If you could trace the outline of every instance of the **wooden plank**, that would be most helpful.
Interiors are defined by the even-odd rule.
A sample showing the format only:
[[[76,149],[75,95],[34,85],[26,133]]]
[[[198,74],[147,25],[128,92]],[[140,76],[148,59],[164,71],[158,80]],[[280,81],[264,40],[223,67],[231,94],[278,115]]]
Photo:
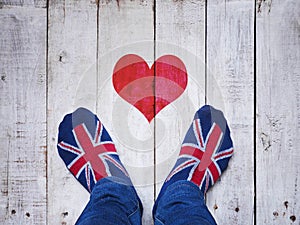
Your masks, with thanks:
[[[13,8],[11,9],[0,9],[0,78],[0,122],[1,126],[0,135],[0,158],[1,162],[0,167],[0,187],[1,191],[0,196],[0,224],[46,224],[46,153],[47,149],[46,144],[46,9]]]
[[[0,0],[0,8],[6,7],[6,8],[14,6],[28,7],[45,8],[47,7],[47,1],[45,0]]]
[[[67,169],[57,153],[57,143],[58,127],[65,114],[70,113],[80,106],[85,107],[94,112],[96,111],[96,74],[97,42],[97,3],[90,1],[73,1],[50,1],[49,8],[48,25],[49,29],[48,34],[48,136],[48,146],[49,150],[48,157],[48,216],[50,224],[74,224],[89,199],[89,194],[78,182]]]
[[[299,224],[300,218],[300,196],[299,192],[300,180],[299,148],[300,146],[299,132],[300,124],[300,92],[299,88],[300,84],[300,29],[299,31],[300,23],[300,2],[296,0],[282,2],[274,1],[258,1],[256,12],[257,23],[256,30],[256,54],[257,62],[256,71],[257,83],[256,90],[257,100],[256,104],[257,108],[257,121],[256,142],[257,153],[256,158],[257,170],[257,224]]]
[[[99,7],[99,25],[98,72],[98,84],[97,113],[109,131],[115,143],[120,157],[131,177],[144,206],[143,224],[152,224],[151,213],[154,197],[153,198],[154,186],[154,154],[153,147],[154,129],[153,122],[149,123],[140,111],[120,97],[114,89],[113,84],[112,76],[115,65],[120,58],[127,54],[136,54],[141,57],[151,66],[154,60],[154,48],[153,44],[154,30],[154,22],[153,1],[132,1],[128,0],[124,1],[109,1],[101,0]]]
[[[183,139],[197,109],[203,105],[205,101],[205,23],[205,1],[198,1],[192,0],[184,1],[158,0],[156,4],[156,48],[155,57],[158,58],[164,55],[170,54],[179,57],[185,65],[188,75],[188,83],[185,91],[180,97],[158,113],[155,119],[156,137],[156,195],[158,195],[160,188],[176,161],[180,150]]]
[[[236,1],[215,0],[208,1],[207,10],[207,100],[208,103],[223,111],[231,129],[231,134],[234,143],[235,153],[227,169],[221,178],[207,194],[207,203],[218,224],[253,224],[254,208],[254,139],[253,135],[254,123],[254,43],[254,2],[250,0],[244,1]]]

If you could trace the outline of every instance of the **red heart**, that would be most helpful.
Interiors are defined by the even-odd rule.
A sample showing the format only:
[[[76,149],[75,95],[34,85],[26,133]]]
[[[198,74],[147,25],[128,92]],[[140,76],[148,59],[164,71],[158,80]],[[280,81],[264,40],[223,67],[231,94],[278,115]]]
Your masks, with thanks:
[[[181,60],[177,57],[172,55],[166,55],[162,56],[155,61],[150,69],[147,63],[140,56],[133,54],[129,54],[120,58],[114,67],[113,76],[113,86],[116,91],[121,97],[139,110],[147,119],[149,124],[154,117],[154,116],[166,106],[178,98],[184,91],[187,85],[187,74],[185,66]]]

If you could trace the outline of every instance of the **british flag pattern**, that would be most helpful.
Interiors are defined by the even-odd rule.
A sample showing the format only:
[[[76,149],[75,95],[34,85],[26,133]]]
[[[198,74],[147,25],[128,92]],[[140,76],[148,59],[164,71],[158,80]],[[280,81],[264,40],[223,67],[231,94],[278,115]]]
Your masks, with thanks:
[[[66,115],[59,128],[58,142],[57,146],[59,155],[63,160],[69,170],[88,191],[91,192],[96,182],[103,178],[110,176],[115,176],[129,181],[129,176],[126,170],[120,160],[113,142],[103,125],[97,117],[88,110],[83,108],[79,108],[74,113]]]
[[[213,108],[214,107],[208,105],[203,107],[197,112],[193,121],[187,133],[183,142],[177,162],[165,182],[167,182],[186,179],[196,184],[201,190],[204,193],[217,181],[221,174],[227,167],[229,161],[234,151],[229,129],[226,121],[222,112]]]

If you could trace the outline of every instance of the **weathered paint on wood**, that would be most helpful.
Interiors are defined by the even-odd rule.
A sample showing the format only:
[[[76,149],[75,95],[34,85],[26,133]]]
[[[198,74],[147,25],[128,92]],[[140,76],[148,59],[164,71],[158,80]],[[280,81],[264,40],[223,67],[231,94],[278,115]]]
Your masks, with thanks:
[[[97,107],[97,113],[112,136],[121,159],[129,173],[140,197],[143,203],[144,211],[143,224],[151,224],[151,212],[154,199],[154,145],[153,141],[154,131],[154,127],[153,122],[149,123],[142,113],[119,96],[113,86],[112,77],[115,65],[121,57],[127,54],[136,54],[141,57],[151,66],[154,61],[154,49],[153,45],[154,29],[154,22],[153,1],[107,1],[101,0],[99,3],[99,13],[98,28],[99,32],[98,43],[98,84]]]
[[[41,8],[46,8],[47,6],[47,1],[45,0],[0,0],[0,8],[5,7],[9,8],[7,7],[17,6],[24,7],[23,10],[30,10],[28,9],[32,7]]]
[[[207,99],[208,103],[222,110],[229,123],[234,144],[235,153],[230,162],[228,168],[211,190],[207,195],[207,204],[211,210],[219,224],[253,224],[254,214],[254,149],[253,145],[254,141],[253,133],[254,125],[254,23],[254,2],[250,0],[248,1],[230,1],[216,0],[214,1],[209,1],[207,7],[207,67],[206,71],[207,81]]]
[[[295,0],[282,2],[276,1],[259,1],[257,5],[256,12],[257,23],[256,26],[256,40],[257,45],[256,52],[256,75],[257,79],[256,88],[257,101],[256,144],[256,163],[257,167],[256,171],[257,219],[257,224],[299,224],[300,218],[300,196],[299,192],[300,182],[300,156],[299,152],[300,142],[300,66],[300,2]]]
[[[48,212],[49,224],[74,224],[89,199],[89,194],[78,182],[67,169],[57,153],[57,145],[58,126],[65,114],[70,113],[80,106],[85,107],[96,113],[96,68],[95,70],[97,55],[97,4],[93,2],[79,1],[50,1],[49,7],[48,24],[49,28],[48,35],[48,133]]]
[[[71,112],[79,106],[87,107],[98,115],[113,137],[122,160],[128,169],[143,201],[145,208],[144,224],[151,224],[151,207],[163,181],[176,160],[182,140],[196,110],[205,103],[205,93],[208,102],[223,110],[231,128],[236,152],[227,171],[207,195],[207,204],[220,224],[299,224],[299,155],[296,151],[299,147],[299,70],[300,49],[299,30],[300,6],[297,0],[283,1],[257,1],[254,8],[254,1],[159,1],[48,1],[48,25],[46,20],[47,1],[34,1],[0,0],[0,97],[1,111],[0,149],[0,190],[0,224],[73,224],[84,208],[89,196],[68,171],[57,153],[56,147],[58,126],[64,114]],[[122,56],[130,53],[139,54],[151,66],[156,58],[166,54],[177,55],[184,62],[189,75],[188,85],[183,95],[159,113],[150,124],[140,112],[121,98],[113,88],[111,77],[115,63]],[[253,59],[256,50],[256,65]],[[48,77],[46,77],[46,64],[48,68]],[[256,102],[253,96],[256,89]],[[49,29],[46,36],[47,24]],[[256,25],[254,19],[256,13]]]
[[[170,1],[160,0],[156,2],[156,40],[155,57],[157,58],[163,55],[170,54],[177,56],[182,60],[186,68],[188,76],[188,84],[186,89],[182,95],[159,113],[155,118],[155,128],[156,136],[155,140],[156,164],[156,195],[158,195],[162,184],[170,172],[176,161],[180,150],[183,139],[197,109],[205,103],[205,69],[204,65],[205,47],[205,1]]]
[[[13,7],[0,9],[0,78],[0,122],[1,126],[0,133],[0,187],[1,191],[0,196],[0,224],[46,224],[47,220],[46,213],[46,156],[47,152],[46,139],[46,28],[46,9],[23,8]]]

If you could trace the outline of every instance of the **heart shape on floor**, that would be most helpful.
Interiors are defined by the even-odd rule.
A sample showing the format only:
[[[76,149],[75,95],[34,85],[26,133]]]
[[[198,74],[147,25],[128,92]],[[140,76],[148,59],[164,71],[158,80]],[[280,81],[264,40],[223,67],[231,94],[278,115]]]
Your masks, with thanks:
[[[113,86],[119,96],[135,107],[145,116],[149,123],[162,109],[175,100],[183,93],[186,88],[188,79],[185,65],[178,57],[171,55],[164,55],[157,59],[150,68],[143,58],[134,54],[129,54],[120,58],[116,64],[113,71]]]

